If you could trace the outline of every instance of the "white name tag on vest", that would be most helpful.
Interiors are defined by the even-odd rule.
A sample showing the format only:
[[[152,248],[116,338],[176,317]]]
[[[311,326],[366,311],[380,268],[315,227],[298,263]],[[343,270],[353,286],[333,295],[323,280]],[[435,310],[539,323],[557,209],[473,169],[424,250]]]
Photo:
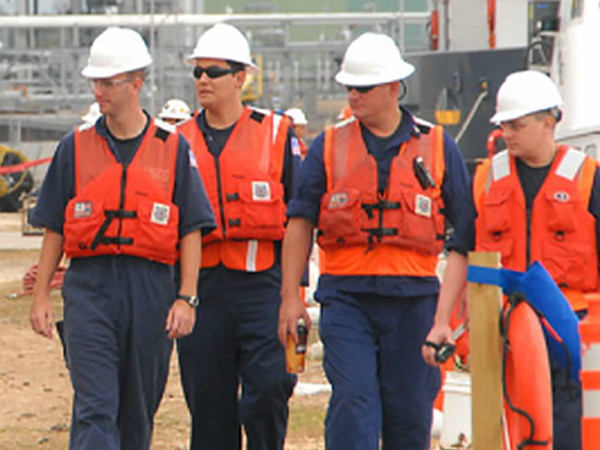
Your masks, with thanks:
[[[422,216],[430,218],[432,213],[432,202],[430,198],[421,194],[417,194],[415,200],[415,210],[416,214]]]
[[[74,206],[74,218],[76,219],[87,218],[91,216],[93,211],[93,205],[91,201],[87,201],[83,202],[77,202]]]
[[[168,205],[157,203],[153,203],[153,207],[151,216],[150,221],[153,223],[166,226],[168,224],[170,215],[170,206]]]
[[[271,195],[270,186],[268,182],[264,182],[254,181],[252,184],[252,197],[253,201],[271,201]]]

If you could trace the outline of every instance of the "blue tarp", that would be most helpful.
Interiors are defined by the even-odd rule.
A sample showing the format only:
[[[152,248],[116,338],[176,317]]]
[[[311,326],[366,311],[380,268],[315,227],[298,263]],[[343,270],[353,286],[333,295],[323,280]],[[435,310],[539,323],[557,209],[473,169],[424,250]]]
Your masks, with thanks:
[[[578,327],[578,317],[571,307],[568,301],[541,263],[536,260],[525,273],[507,269],[495,269],[476,266],[469,266],[467,276],[469,282],[495,285],[501,287],[506,296],[517,293],[522,293],[532,307],[543,315],[565,344],[570,354],[570,376],[575,380],[579,380],[579,373],[581,366],[581,342]],[[568,357],[562,344],[558,341],[544,328],[547,344],[549,351],[557,362],[563,369],[567,370]]]

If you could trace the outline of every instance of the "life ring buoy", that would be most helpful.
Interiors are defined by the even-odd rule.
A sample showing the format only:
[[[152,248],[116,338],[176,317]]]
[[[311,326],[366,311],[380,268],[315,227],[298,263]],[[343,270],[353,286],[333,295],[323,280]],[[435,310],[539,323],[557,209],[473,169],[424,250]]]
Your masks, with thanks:
[[[496,128],[490,132],[488,136],[486,145],[487,149],[487,154],[488,158],[492,158],[499,151],[507,147],[505,143],[502,129]]]
[[[501,331],[503,339],[503,356],[502,360],[504,401],[504,408],[508,433],[505,437],[509,442],[504,442],[504,448],[508,450],[552,450],[553,423],[552,412],[552,392],[548,354],[541,324],[537,315],[521,294],[514,294],[506,301],[502,310]],[[531,377],[534,372],[535,378]]]

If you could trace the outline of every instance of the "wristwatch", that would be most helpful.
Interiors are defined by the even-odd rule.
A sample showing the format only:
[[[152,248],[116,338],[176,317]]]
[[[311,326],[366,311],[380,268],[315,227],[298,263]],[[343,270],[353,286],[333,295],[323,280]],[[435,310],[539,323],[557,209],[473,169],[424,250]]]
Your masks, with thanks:
[[[195,308],[200,305],[199,298],[195,295],[191,295],[178,294],[176,298],[176,299],[180,299],[186,301],[191,307]]]

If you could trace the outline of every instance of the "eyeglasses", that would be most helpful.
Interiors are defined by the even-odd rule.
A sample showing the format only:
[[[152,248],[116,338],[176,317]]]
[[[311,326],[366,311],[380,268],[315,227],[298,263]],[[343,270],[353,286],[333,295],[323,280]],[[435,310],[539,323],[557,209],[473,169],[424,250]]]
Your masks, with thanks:
[[[352,92],[350,91],[355,90],[359,93],[363,94],[368,92],[374,88],[376,87],[376,85],[360,86],[347,86],[349,85],[345,86],[345,87],[348,92]]]
[[[205,68],[199,66],[195,66],[193,70],[193,74],[194,78],[199,80],[205,72],[210,79],[214,79],[222,77],[228,74],[236,74],[237,70],[230,68],[225,68],[217,66],[212,66]]]
[[[536,119],[532,117],[526,116],[523,118],[509,121],[501,122],[499,125],[502,130],[505,131],[519,132],[528,126],[532,122]]]
[[[112,79],[114,80],[106,79],[88,79],[88,83],[91,89],[98,87],[104,90],[109,90],[114,88],[119,85],[132,81],[132,78],[124,78],[120,79]]]

